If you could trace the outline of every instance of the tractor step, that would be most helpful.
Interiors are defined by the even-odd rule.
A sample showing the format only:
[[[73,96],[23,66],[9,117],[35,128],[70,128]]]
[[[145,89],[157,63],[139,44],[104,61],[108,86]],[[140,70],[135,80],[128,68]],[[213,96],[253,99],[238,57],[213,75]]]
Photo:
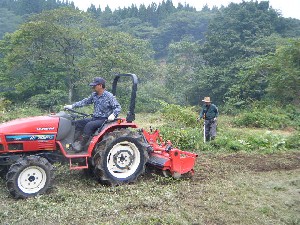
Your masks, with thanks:
[[[80,158],[85,160],[84,161],[83,165],[78,165],[78,163],[76,163],[76,166],[73,162],[72,164],[72,159],[75,159],[73,158],[69,158],[69,164],[70,170],[76,170],[87,169],[88,167],[88,157],[84,157]],[[77,160],[79,159],[77,158],[76,158]]]

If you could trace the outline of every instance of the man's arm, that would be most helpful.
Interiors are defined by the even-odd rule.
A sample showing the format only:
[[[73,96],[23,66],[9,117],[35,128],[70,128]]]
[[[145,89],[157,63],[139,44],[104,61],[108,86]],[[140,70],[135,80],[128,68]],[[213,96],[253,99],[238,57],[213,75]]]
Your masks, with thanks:
[[[203,106],[199,116],[200,119],[203,118],[204,114],[204,108]]]
[[[113,96],[111,100],[111,104],[113,109],[113,113],[115,117],[117,117],[121,111],[121,106],[118,102],[114,96]]]
[[[219,112],[217,107],[215,105],[215,110],[214,108],[215,113],[215,117],[218,117],[219,116]]]
[[[93,103],[93,98],[91,94],[90,97],[84,99],[73,104],[72,103],[72,108],[77,108],[85,106]]]

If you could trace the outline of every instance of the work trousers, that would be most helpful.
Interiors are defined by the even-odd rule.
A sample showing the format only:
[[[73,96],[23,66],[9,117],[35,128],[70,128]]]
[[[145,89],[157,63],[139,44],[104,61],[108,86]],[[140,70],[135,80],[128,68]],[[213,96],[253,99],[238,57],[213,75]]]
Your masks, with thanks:
[[[206,141],[210,141],[210,139],[215,139],[217,132],[217,120],[212,119],[210,120],[205,120],[205,135]]]
[[[99,117],[92,117],[94,118],[90,118],[79,120],[78,119],[75,123],[75,126],[77,131],[82,131],[83,129],[83,135],[88,137],[92,135],[97,129],[101,127],[107,118]]]

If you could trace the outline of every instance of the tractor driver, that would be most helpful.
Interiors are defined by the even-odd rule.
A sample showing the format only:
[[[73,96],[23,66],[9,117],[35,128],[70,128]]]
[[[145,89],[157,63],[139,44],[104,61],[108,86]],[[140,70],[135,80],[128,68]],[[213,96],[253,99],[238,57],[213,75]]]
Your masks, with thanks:
[[[93,117],[80,120],[76,121],[75,128],[76,126],[76,131],[83,131],[83,133],[79,140],[73,147],[74,151],[79,152],[84,150],[84,147],[87,142],[92,134],[100,127],[101,127],[105,120],[112,121],[117,117],[121,110],[121,106],[120,105],[113,94],[109,92],[105,89],[105,80],[100,77],[95,77],[92,83],[89,84],[94,91],[90,96],[86,98],[71,105],[64,106],[65,109],[71,109],[85,106],[90,104],[94,104],[94,110]]]

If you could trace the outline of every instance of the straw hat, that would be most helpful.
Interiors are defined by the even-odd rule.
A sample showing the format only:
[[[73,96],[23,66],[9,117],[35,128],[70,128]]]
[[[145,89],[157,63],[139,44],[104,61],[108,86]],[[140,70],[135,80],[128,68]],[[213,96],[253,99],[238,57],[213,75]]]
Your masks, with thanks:
[[[201,101],[206,102],[211,102],[210,97],[203,97],[205,98]]]

